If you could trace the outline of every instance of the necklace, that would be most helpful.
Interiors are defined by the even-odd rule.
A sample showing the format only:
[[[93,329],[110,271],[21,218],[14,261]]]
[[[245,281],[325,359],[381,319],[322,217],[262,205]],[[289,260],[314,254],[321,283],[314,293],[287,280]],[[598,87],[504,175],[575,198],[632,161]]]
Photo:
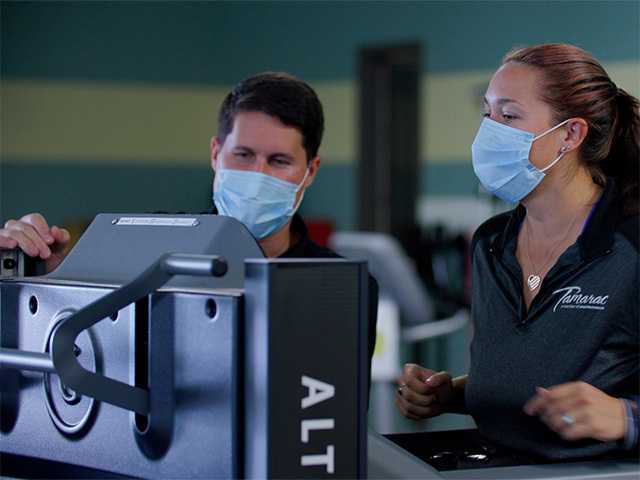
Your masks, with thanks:
[[[550,250],[548,255],[545,259],[542,268],[538,269],[533,262],[530,256],[530,245],[531,241],[530,236],[530,227],[528,221],[525,226],[527,227],[526,234],[526,245],[525,252],[530,265],[534,270],[527,278],[528,289],[533,292],[538,288],[541,283],[543,274],[549,266],[550,262],[553,261],[556,251],[561,244],[568,238],[569,234],[573,229],[580,215],[580,209],[578,211],[566,232],[560,240],[556,242]]]

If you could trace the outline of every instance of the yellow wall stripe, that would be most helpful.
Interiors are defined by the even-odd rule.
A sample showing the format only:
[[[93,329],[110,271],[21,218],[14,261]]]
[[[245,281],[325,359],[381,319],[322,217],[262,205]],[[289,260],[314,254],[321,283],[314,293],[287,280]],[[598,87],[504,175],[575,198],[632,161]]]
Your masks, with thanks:
[[[230,87],[225,86],[205,87],[186,87],[52,82],[15,79],[4,81],[0,89],[0,158],[23,162],[130,162],[169,164],[198,164],[209,161],[209,139],[216,133],[218,108]],[[493,71],[470,71],[461,73],[425,75],[422,81],[421,112],[421,156],[429,162],[444,163],[457,162],[470,156],[469,149],[480,120],[480,99]],[[320,150],[326,164],[350,164],[356,159],[358,138],[357,85],[350,81],[313,83],[325,107],[326,121],[325,139]],[[640,96],[640,62],[622,62],[604,66],[617,84],[636,96]]]
[[[204,89],[114,85],[5,81],[1,91],[2,123],[1,127],[2,139],[1,152],[3,157],[57,161],[128,160],[135,159],[140,162],[175,163],[182,161],[207,161],[209,138],[215,133],[217,108],[226,90],[219,88]]]

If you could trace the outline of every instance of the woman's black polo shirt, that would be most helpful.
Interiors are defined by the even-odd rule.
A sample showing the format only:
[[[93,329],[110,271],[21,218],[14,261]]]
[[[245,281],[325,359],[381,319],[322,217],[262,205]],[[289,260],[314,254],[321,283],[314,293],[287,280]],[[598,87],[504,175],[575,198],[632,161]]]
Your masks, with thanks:
[[[526,211],[522,206],[486,221],[477,231],[472,242],[473,275],[472,318],[474,328],[469,375],[465,391],[466,408],[474,418],[482,435],[499,444],[552,459],[576,458],[603,454],[620,448],[618,443],[590,440],[566,441],[535,417],[526,416],[521,408],[535,393],[536,386],[547,387],[574,381],[583,381],[615,397],[628,398],[640,394],[640,312],[638,236],[640,231],[639,216],[624,216],[620,197],[614,182],[610,180],[578,240],[562,254],[545,278],[527,313],[522,294],[522,273],[516,257],[517,235]]]

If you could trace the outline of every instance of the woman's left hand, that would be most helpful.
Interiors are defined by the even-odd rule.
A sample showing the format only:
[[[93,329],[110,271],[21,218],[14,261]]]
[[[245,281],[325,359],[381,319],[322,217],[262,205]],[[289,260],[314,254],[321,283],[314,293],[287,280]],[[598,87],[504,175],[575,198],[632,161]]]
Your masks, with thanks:
[[[621,400],[610,396],[598,389],[584,382],[572,382],[551,387],[547,389],[538,387],[537,392],[524,406],[524,411],[529,415],[537,415],[551,429],[567,440],[575,440],[587,438],[591,438],[603,441],[612,441],[624,438],[626,427],[626,418],[624,405]]]

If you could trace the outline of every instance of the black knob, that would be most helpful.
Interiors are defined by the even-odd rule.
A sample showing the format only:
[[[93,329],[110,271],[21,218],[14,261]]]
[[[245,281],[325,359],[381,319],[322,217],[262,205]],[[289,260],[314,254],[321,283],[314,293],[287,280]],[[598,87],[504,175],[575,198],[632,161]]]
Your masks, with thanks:
[[[219,277],[223,276],[227,273],[228,269],[228,265],[225,259],[221,258],[213,261],[212,269],[211,271],[213,276]]]
[[[15,259],[11,258],[5,258],[3,262],[3,268],[9,270],[15,269],[16,263]]]

